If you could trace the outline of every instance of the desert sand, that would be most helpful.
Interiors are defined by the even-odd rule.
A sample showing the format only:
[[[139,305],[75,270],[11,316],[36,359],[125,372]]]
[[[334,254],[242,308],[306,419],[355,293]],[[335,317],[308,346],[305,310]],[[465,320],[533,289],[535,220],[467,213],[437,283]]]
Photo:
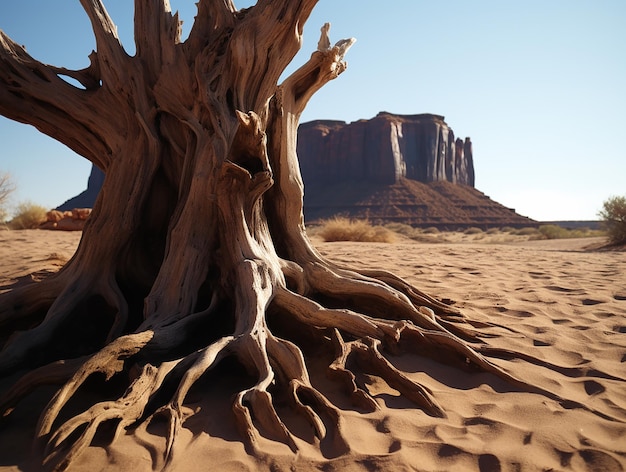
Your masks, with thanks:
[[[521,360],[493,361],[517,376],[574,402],[563,405],[542,395],[516,390],[487,374],[468,373],[412,354],[389,356],[390,361],[433,391],[448,418],[434,418],[423,413],[377,377],[364,374],[362,380],[381,408],[377,412],[364,414],[354,409],[341,391],[324,376],[325,359],[312,359],[311,377],[315,385],[343,411],[350,453],[333,458],[326,447],[312,444],[311,432],[285,407],[284,420],[298,431],[300,451],[296,456],[285,446],[262,439],[257,456],[247,455],[230,418],[230,397],[243,386],[237,376],[226,372],[213,376],[190,394],[188,406],[197,412],[186,423],[174,450],[175,471],[292,471],[501,471],[622,471],[626,469],[626,252],[589,252],[585,247],[599,241],[582,239],[481,244],[474,242],[431,244],[402,241],[393,244],[314,241],[322,254],[340,263],[358,267],[384,268],[399,275],[431,295],[452,300],[470,320],[497,325],[483,330],[493,336],[485,339],[488,344],[517,351],[546,361],[543,367]],[[0,291],[55,272],[71,257],[80,238],[80,232],[28,231],[0,231]],[[71,470],[84,471],[148,471],[160,466],[164,442],[159,424],[123,437],[108,448],[105,442],[92,445]],[[52,387],[26,397],[11,415],[0,422],[0,471],[38,470],[30,453],[30,439],[40,410],[53,393]],[[14,379],[3,380],[0,389],[6,389]]]

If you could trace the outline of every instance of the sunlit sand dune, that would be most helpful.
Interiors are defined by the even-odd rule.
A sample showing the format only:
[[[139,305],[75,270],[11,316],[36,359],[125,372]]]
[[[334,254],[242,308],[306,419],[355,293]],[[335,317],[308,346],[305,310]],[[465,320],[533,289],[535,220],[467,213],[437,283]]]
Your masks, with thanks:
[[[345,415],[345,433],[351,451],[338,457],[330,444],[316,444],[311,429],[285,406],[280,412],[285,422],[295,430],[300,451],[296,456],[286,446],[262,439],[256,457],[246,453],[231,419],[232,394],[246,387],[238,376],[224,369],[211,375],[188,395],[188,407],[198,411],[185,424],[174,451],[174,470],[187,471],[290,471],[451,471],[524,471],[529,470],[622,471],[626,469],[626,252],[590,252],[584,248],[597,240],[580,239],[482,244],[471,242],[427,244],[404,240],[391,244],[313,241],[325,256],[341,264],[390,270],[428,293],[454,303],[469,319],[486,327],[480,329],[491,336],[484,340],[495,348],[510,349],[539,360],[545,365],[518,360],[494,360],[498,365],[541,388],[572,401],[563,405],[542,395],[515,390],[488,374],[465,372],[409,353],[388,358],[415,380],[428,387],[447,414],[447,418],[433,418],[422,412],[376,376],[364,375],[359,379],[376,399],[380,411],[365,414],[354,409],[340,388],[324,376],[329,359],[311,359],[311,380]],[[51,274],[72,256],[81,233],[34,231],[0,231],[0,291]],[[166,424],[155,423],[150,428],[122,437],[109,448],[104,440],[92,445],[77,461],[74,471],[148,471],[161,465]],[[40,411],[54,391],[50,387],[27,397],[0,425],[0,470],[37,470],[30,457],[30,440]],[[14,379],[7,379],[0,386],[7,389]]]

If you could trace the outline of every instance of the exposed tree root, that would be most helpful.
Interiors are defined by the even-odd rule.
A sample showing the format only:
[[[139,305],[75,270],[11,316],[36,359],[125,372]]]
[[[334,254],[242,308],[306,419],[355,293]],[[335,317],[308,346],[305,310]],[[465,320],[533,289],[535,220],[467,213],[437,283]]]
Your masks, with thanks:
[[[3,304],[0,308],[0,327],[8,332],[12,332],[13,325],[19,327],[39,324],[44,317],[46,312],[64,288],[65,284],[59,273],[38,283],[32,283],[13,290],[2,295],[3,300]]]
[[[0,399],[0,411],[5,416],[9,415],[17,404],[27,395],[33,391],[38,387],[44,385],[53,385],[57,384],[62,385],[66,383],[84,363],[86,359],[82,357],[69,360],[60,360],[33,370],[22,376],[10,389],[5,392]]]
[[[247,261],[240,265],[239,308],[234,332],[176,360],[165,360],[155,365],[142,361],[153,352],[167,353],[176,343],[185,342],[180,335],[193,322],[185,319],[172,324],[119,337],[88,359],[80,358],[65,362],[59,361],[37,369],[25,376],[6,394],[1,404],[4,416],[8,414],[20,397],[42,383],[64,383],[50,402],[40,420],[36,433],[44,445],[44,466],[51,470],[65,470],[80,453],[90,445],[102,424],[115,422],[113,440],[130,428],[149,424],[156,417],[167,418],[166,445],[161,462],[166,469],[174,462],[175,441],[185,421],[195,413],[184,405],[189,389],[207,372],[214,368],[226,357],[235,356],[256,379],[254,385],[236,394],[233,403],[234,419],[251,453],[259,453],[259,437],[283,443],[295,452],[302,438],[295,437],[280,417],[273,402],[278,391],[311,426],[319,441],[325,443],[329,454],[338,455],[351,450],[343,434],[341,412],[311,384],[304,354],[296,343],[274,336],[266,323],[265,314],[268,308],[292,317],[295,322],[316,329],[322,342],[334,351],[334,360],[329,366],[329,375],[341,383],[357,408],[367,411],[379,409],[377,401],[357,379],[358,372],[377,375],[428,415],[445,418],[445,413],[428,388],[412,380],[394,366],[383,351],[398,352],[402,346],[464,368],[493,374],[515,388],[546,396],[568,407],[583,408],[610,420],[609,416],[525,382],[492,363],[485,355],[497,358],[519,358],[570,376],[588,375],[579,369],[554,366],[529,356],[480,344],[474,346],[447,330],[442,324],[443,318],[431,309],[413,305],[408,295],[397,289],[406,288],[395,279],[396,288],[361,277],[348,279],[349,272],[333,276],[332,294],[335,298],[341,289],[350,295],[351,305],[367,302],[368,311],[377,312],[375,317],[350,309],[328,308],[312,299],[288,290],[261,261]],[[101,373],[107,379],[138,364],[138,374],[131,375],[128,390],[116,400],[103,401],[57,426],[56,421],[62,409],[91,375]],[[165,404],[153,410],[145,410],[155,397],[171,390],[163,390],[165,384],[174,381],[178,385]],[[389,317],[381,317],[375,305],[386,299],[394,309]],[[197,319],[215,316],[215,308],[196,314]],[[403,317],[412,319],[396,319],[399,309]]]
[[[113,319],[105,341],[110,341],[121,335],[128,322],[128,305],[111,272],[107,275],[100,272],[94,277],[69,274],[85,274],[81,269],[73,270],[68,266],[66,271],[57,275],[64,277],[54,277],[39,284],[24,287],[8,295],[8,304],[0,313],[6,316],[6,321],[18,320],[20,314],[33,312],[40,308],[47,306],[46,316],[32,328],[27,331],[15,331],[6,344],[0,358],[0,372],[7,372],[25,363],[26,359],[34,352],[49,344],[52,338],[59,330],[75,313],[78,305],[95,297],[101,297],[107,307],[114,312]],[[39,301],[37,302],[26,302],[30,299]],[[46,304],[51,300],[50,306]]]

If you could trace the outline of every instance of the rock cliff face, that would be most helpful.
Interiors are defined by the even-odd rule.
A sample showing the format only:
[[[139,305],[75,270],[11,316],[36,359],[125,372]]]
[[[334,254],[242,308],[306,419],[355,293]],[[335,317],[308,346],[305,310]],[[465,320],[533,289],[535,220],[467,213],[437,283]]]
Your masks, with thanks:
[[[344,122],[319,120],[300,125],[298,137],[298,151],[303,177],[307,185],[329,185],[341,182],[371,182],[379,184],[394,184],[405,178],[425,183],[443,181],[474,186],[474,172],[471,139],[456,139],[452,130],[445,122],[443,116],[430,114],[398,115],[382,112],[370,120],[361,120],[348,124]]]
[[[87,189],[78,195],[68,200],[55,209],[63,211],[70,211],[75,208],[92,208],[95,201],[104,181],[105,174],[96,166],[92,166],[91,172],[87,184]]]

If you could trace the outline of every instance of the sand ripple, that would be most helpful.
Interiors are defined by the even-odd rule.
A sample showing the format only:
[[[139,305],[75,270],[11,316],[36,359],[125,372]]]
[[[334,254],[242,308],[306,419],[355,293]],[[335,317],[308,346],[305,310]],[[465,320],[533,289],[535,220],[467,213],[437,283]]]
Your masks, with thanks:
[[[512,245],[399,243],[394,245],[362,243],[316,243],[323,254],[336,261],[357,267],[382,268],[393,271],[429,293],[452,300],[471,320],[498,325],[487,329],[494,336],[485,340],[495,348],[513,349],[542,361],[543,366],[521,361],[494,361],[525,379],[598,412],[594,414],[570,404],[560,405],[539,395],[517,391],[489,375],[464,373],[431,360],[406,355],[390,357],[391,361],[434,392],[449,418],[432,418],[413,408],[393,389],[376,377],[362,377],[381,406],[381,411],[365,415],[354,410],[323,372],[321,360],[312,360],[311,380],[345,411],[345,427],[352,451],[351,455],[334,458],[307,442],[312,436],[304,424],[300,430],[302,450],[296,457],[285,447],[264,440],[260,446],[268,455],[254,459],[246,454],[229,422],[229,401],[234,389],[240,387],[235,379],[209,379],[220,388],[189,397],[200,412],[189,420],[178,450],[178,470],[227,470],[430,471],[453,470],[488,472],[528,470],[621,471],[626,470],[626,329],[626,253],[582,252],[583,242],[560,243],[552,241]],[[73,254],[80,233],[32,232],[0,232],[0,291],[34,272],[38,278],[56,269]],[[137,471],[150,470],[153,459],[142,444],[151,443],[158,450],[164,443],[157,435],[142,441],[129,435],[107,452],[96,446],[82,458],[78,470],[119,470],[122,463]],[[16,450],[0,452],[0,469],[15,470]],[[7,443],[8,434],[21,438],[18,423],[10,433],[0,431],[0,444]],[[286,418],[297,426],[297,418]],[[21,414],[28,417],[25,407]]]

